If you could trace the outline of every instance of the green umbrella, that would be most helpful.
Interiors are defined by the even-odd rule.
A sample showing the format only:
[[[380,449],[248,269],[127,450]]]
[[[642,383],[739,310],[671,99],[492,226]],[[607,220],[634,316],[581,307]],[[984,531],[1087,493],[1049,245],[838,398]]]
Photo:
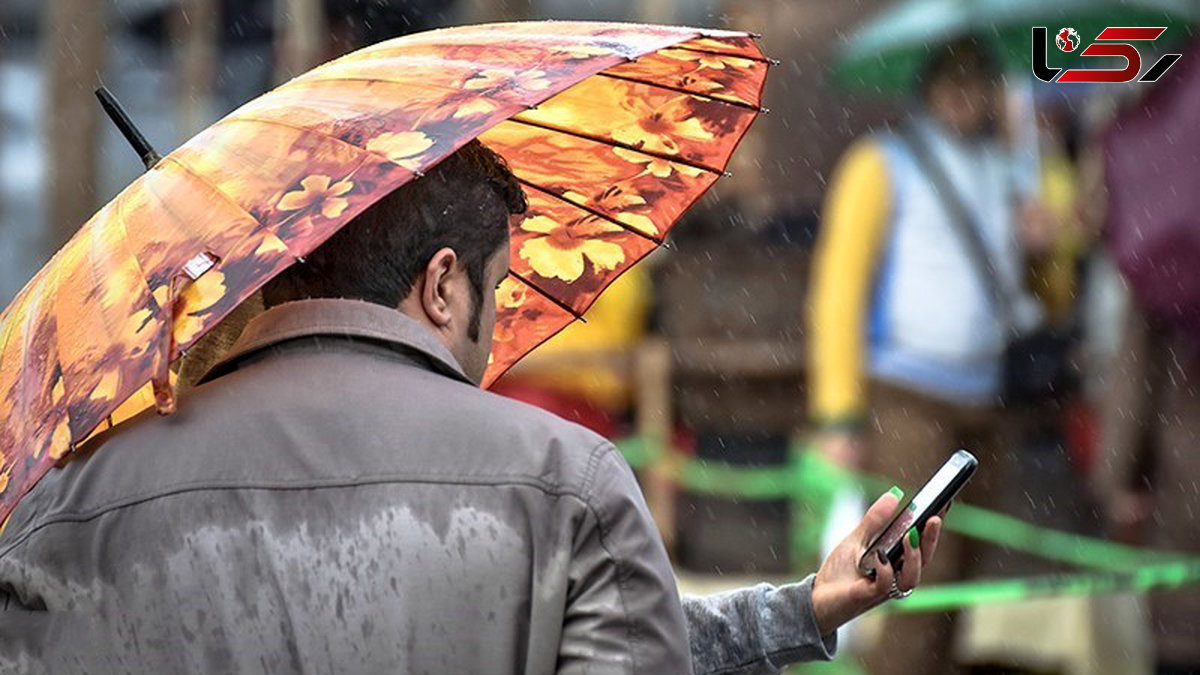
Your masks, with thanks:
[[[845,87],[871,89],[884,93],[905,93],[913,88],[917,75],[933,49],[954,39],[973,35],[991,46],[1005,69],[1029,72],[1031,60],[1031,27],[1046,26],[1051,37],[1063,27],[1075,28],[1085,45],[1107,26],[1167,26],[1162,41],[1189,35],[1189,24],[1200,18],[1195,3],[1188,0],[908,0],[886,10],[854,31],[843,44],[833,72],[834,81]],[[1070,57],[1052,46],[1049,50],[1049,66],[1056,67],[1078,65],[1080,48]]]

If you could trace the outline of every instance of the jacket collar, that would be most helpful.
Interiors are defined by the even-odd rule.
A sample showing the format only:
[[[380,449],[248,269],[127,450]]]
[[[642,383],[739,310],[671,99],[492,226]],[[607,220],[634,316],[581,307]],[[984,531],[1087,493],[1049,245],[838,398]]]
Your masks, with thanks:
[[[208,381],[235,369],[238,362],[251,354],[276,345],[299,338],[326,336],[364,340],[381,344],[394,350],[414,352],[426,359],[434,371],[473,384],[449,350],[424,327],[398,310],[363,301],[343,299],[309,299],[286,303],[270,308],[250,321],[227,355],[211,368],[201,381]]]

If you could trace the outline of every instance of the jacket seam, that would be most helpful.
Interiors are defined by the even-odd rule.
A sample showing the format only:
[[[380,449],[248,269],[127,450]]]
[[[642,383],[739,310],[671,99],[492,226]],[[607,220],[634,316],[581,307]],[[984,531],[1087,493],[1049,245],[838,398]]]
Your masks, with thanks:
[[[627,621],[626,632],[630,647],[628,651],[632,672],[638,672],[637,661],[637,646],[640,640],[636,624],[629,610],[627,599],[628,594],[625,577],[625,564],[623,558],[615,554],[608,544],[609,532],[598,508],[592,503],[590,490],[592,479],[586,481],[587,489],[583,491],[587,497],[581,499],[596,519],[600,536],[599,541],[602,548],[613,562],[615,569],[618,594],[622,609]],[[616,448],[606,441],[602,441],[593,452],[595,467],[591,474],[593,478],[598,471],[599,460],[611,452],[616,452]]]
[[[598,443],[592,450],[590,454],[584,470],[583,480],[580,487],[581,494],[590,499],[592,484],[597,473],[600,460],[612,446],[607,440]]]
[[[811,648],[804,646],[800,646],[764,652],[761,657],[755,657],[735,665],[726,666],[712,671],[707,671],[707,675],[728,675],[740,672],[748,668],[753,667],[765,661],[773,665],[773,661],[775,657],[784,656],[791,654],[803,654],[808,652]]]
[[[176,485],[168,488],[126,497],[83,511],[59,512],[22,530],[12,543],[0,550],[1,559],[27,541],[34,534],[52,525],[85,523],[119,510],[180,495],[201,492],[244,491],[276,491],[283,492],[324,489],[339,489],[392,484],[460,485],[478,487],[520,486],[533,488],[553,497],[572,496],[591,507],[589,501],[579,493],[529,477],[511,476],[497,476],[503,480],[438,477],[435,473],[410,476],[400,475],[370,477],[351,480],[340,479],[327,481],[207,481]]]
[[[199,383],[206,383],[219,378],[257,358],[302,357],[311,355],[304,352],[305,346],[310,344],[334,348],[324,353],[352,353],[370,358],[377,358],[441,376],[456,382],[478,388],[454,365],[416,343],[374,334],[339,334],[327,332],[313,332],[274,340],[258,347],[245,349],[236,355],[231,354],[212,366],[201,379]]]

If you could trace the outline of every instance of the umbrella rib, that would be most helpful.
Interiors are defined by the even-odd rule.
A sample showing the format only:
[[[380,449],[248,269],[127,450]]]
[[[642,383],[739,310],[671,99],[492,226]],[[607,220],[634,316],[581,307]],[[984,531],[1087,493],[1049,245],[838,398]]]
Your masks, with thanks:
[[[658,245],[662,245],[663,241],[655,237],[588,206],[581,204],[569,199],[563,195],[544,187],[518,177],[518,182],[587,212],[605,220],[629,232],[639,236]]]
[[[586,323],[586,319],[574,309],[561,300],[557,298],[520,274],[509,269],[508,274],[520,281],[568,313],[574,318]]]
[[[727,99],[674,86],[637,78],[605,72],[600,72],[595,75],[604,77],[682,93],[718,103],[741,108],[757,112],[765,112],[764,108],[739,101]]]
[[[165,321],[170,321],[170,317],[164,309],[158,305],[158,300],[154,298],[153,289],[149,286],[150,281],[145,269],[132,248],[125,216],[127,212],[127,197],[122,193],[116,197],[114,206],[115,212],[115,227],[119,227],[120,236],[118,240],[123,250],[134,262],[137,267],[144,286],[159,315]],[[147,186],[146,192],[152,195],[157,199],[162,200]]]
[[[47,275],[35,290],[39,291],[36,297],[31,299],[28,306],[38,311],[28,311],[22,325],[21,338],[22,342],[21,355],[28,356],[31,348],[31,333],[36,332],[39,327],[31,325],[42,315],[43,303],[49,304],[45,311],[55,322],[55,333],[53,341],[46,346],[53,349],[53,355],[45,360],[47,371],[58,370],[60,381],[62,370],[62,360],[59,348],[59,337],[58,320],[54,298],[64,266],[60,264],[53,269],[53,276]],[[20,408],[17,415],[10,417],[22,420],[21,431],[27,431],[27,427],[34,423],[29,409],[37,403],[31,399],[37,394],[29,392],[29,359],[24,357],[19,365],[20,369],[13,385]],[[27,443],[40,439],[36,437],[22,439]],[[14,391],[7,393],[12,398]]]
[[[539,122],[530,121],[514,116],[506,120],[518,123],[572,136],[579,138],[636,152],[667,161],[685,165],[700,170],[726,177],[730,175],[728,172],[677,157],[638,147],[633,145],[580,132],[570,130]]]
[[[34,279],[18,292],[4,312],[1,318],[5,318],[3,337],[0,343],[0,366],[4,365],[4,356],[13,336],[17,331],[18,323],[16,309],[25,307],[27,295],[33,292],[35,288],[31,283],[38,278],[35,274]],[[47,266],[58,257],[60,251],[54,254]],[[17,379],[12,383],[15,387]],[[26,324],[20,323],[21,328]]]
[[[769,65],[777,65],[778,61],[770,58],[747,55],[738,54],[687,46],[682,43],[663,48],[666,49],[676,49],[718,56],[754,61],[763,63]]]
[[[203,185],[213,192],[225,201],[244,213],[258,224],[258,228],[254,231],[265,231],[270,232],[269,226],[261,220],[226,193],[199,173],[177,158],[176,158],[173,153],[163,157],[163,161],[170,161],[177,165]],[[253,234],[255,232],[249,232],[246,236]]]
[[[102,289],[105,285],[100,273],[100,265],[95,264],[101,262],[96,257],[101,246],[96,240],[97,228],[88,231],[89,240],[86,244],[87,261],[87,273],[95,288]],[[142,281],[142,287],[152,300],[153,295],[149,288],[145,272],[140,263],[129,250],[123,237],[117,240],[121,246],[120,253],[132,259]],[[96,302],[94,315],[98,317],[109,342],[113,341],[112,324],[103,302]],[[125,210],[123,206],[126,192],[118,196],[116,211],[117,221],[125,232],[123,219]],[[57,305],[54,311],[57,318]],[[158,309],[156,302],[154,307]]]

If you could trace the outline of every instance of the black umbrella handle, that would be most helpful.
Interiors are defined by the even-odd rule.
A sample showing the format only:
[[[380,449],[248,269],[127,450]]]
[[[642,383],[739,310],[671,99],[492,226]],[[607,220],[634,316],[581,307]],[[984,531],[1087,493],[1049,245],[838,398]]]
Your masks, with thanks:
[[[156,152],[144,136],[136,127],[131,119],[116,99],[106,87],[102,86],[95,90],[95,94],[104,110],[126,139],[139,155],[148,171],[161,160],[161,156]]]

